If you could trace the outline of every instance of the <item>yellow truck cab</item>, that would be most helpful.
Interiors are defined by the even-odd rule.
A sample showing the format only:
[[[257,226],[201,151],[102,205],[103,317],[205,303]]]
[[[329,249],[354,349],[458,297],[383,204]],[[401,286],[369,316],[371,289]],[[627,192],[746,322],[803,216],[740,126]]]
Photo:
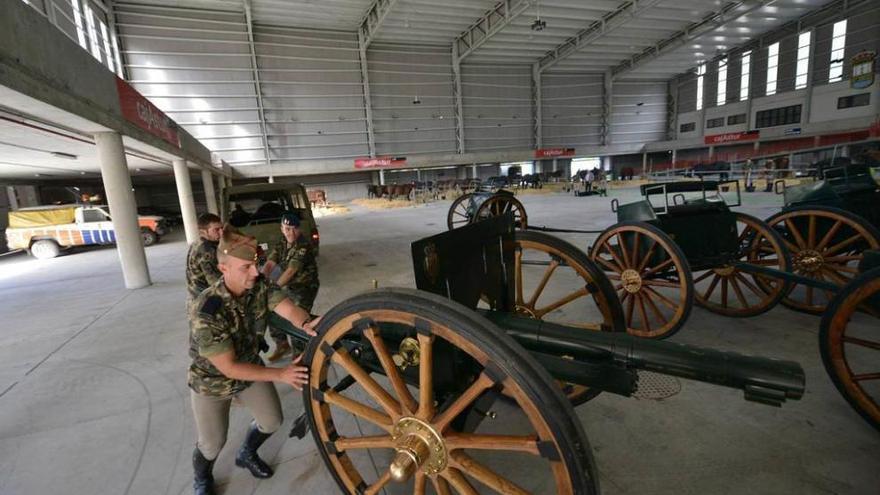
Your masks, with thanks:
[[[8,216],[7,241],[10,249],[27,249],[32,256],[40,259],[55,258],[63,249],[78,246],[115,244],[116,238],[108,207],[101,205],[54,205],[25,208],[9,212]],[[157,243],[160,237],[166,233],[165,218],[158,216],[137,216],[144,244],[148,246]]]
[[[320,239],[317,225],[313,216],[305,188],[300,183],[274,183],[270,184],[251,184],[224,188],[221,212],[222,219],[246,234],[256,237],[260,245],[271,245],[280,235],[280,217],[286,212],[296,212],[301,220],[300,228],[305,236],[311,241],[317,252]]]

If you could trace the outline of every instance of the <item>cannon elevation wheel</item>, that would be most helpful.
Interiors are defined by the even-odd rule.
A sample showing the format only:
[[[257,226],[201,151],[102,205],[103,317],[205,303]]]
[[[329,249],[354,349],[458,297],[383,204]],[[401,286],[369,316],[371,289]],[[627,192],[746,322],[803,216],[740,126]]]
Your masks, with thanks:
[[[514,228],[524,231],[527,227],[527,216],[525,208],[519,200],[509,194],[494,194],[485,200],[476,211],[475,216],[475,220],[480,220],[492,217],[496,217],[512,211],[514,215]]]
[[[838,208],[818,206],[802,206],[785,210],[770,217],[766,222],[781,235],[791,255],[794,273],[807,277],[832,283],[842,287],[854,278],[864,250],[880,248],[880,231],[860,216]],[[789,308],[812,314],[821,314],[835,296],[834,292],[790,283],[791,288],[781,303]]]
[[[679,330],[686,320],[693,306],[694,286],[688,262],[680,248],[662,230],[648,223],[627,221],[613,225],[600,234],[590,250],[590,258],[604,269],[623,305],[627,332],[640,337],[653,338],[665,338]]]
[[[520,315],[592,331],[605,331],[622,332],[626,330],[622,308],[611,284],[604,272],[589,259],[587,255],[573,245],[556,237],[544,233],[529,231],[516,231],[514,236],[515,248],[515,312]],[[579,385],[563,383],[563,391],[574,405],[579,405],[597,396],[600,391]]]
[[[453,200],[447,215],[447,225],[449,230],[469,224],[471,221],[471,215],[468,211],[473,193],[465,193]]]
[[[748,317],[764,313],[776,305],[787,293],[789,286],[784,280],[761,275],[747,273],[732,264],[693,273],[696,303],[714,313],[735,317]],[[743,213],[736,213],[736,221],[738,232],[738,252],[735,261],[787,272],[791,270],[791,258],[780,235],[759,219]]]
[[[310,367],[309,387],[304,388],[303,399],[313,435],[325,463],[344,494],[399,493],[425,494],[429,484],[437,494],[474,494],[486,489],[494,493],[537,494],[595,494],[598,490],[597,474],[588,442],[572,408],[545,370],[521,347],[488,320],[458,304],[432,294],[407,289],[383,289],[352,297],[329,311],[324,317],[317,337],[312,338],[303,361]],[[529,470],[517,469],[511,459],[526,459],[531,464]],[[501,393],[513,400],[493,402]],[[494,404],[498,411],[487,410]]]
[[[821,321],[820,334],[820,350],[825,367],[837,388],[858,413],[873,426],[880,431],[880,268],[876,268],[861,275],[843,289],[831,302]]]

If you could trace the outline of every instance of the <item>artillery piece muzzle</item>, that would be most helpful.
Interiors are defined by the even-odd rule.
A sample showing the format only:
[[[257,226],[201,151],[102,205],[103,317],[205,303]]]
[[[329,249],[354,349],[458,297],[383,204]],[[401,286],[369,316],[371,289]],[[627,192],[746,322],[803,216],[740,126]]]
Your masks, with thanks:
[[[525,348],[558,379],[623,395],[631,395],[638,388],[635,370],[644,370],[744,390],[744,399],[778,407],[788,399],[796,400],[802,398],[805,387],[805,375],[801,366],[795,362],[746,355],[663,341],[641,339],[624,333],[590,331],[494,311],[482,311],[483,315],[500,327]]]

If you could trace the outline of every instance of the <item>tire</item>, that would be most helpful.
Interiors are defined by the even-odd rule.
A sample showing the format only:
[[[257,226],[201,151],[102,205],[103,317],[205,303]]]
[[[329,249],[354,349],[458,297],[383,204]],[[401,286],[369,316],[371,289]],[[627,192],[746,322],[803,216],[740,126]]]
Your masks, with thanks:
[[[749,317],[759,315],[773,308],[790,290],[789,285],[785,280],[747,273],[732,265],[708,268],[701,273],[694,273],[695,299],[698,305],[714,313],[732,317]],[[761,220],[753,216],[737,212],[736,219],[739,235],[738,241],[739,247],[738,256],[734,261],[756,264],[784,272],[790,272],[792,265],[791,258],[780,235]],[[733,295],[729,295],[728,286],[732,289]],[[705,280],[702,288],[699,284]],[[715,290],[720,284],[721,290]]]
[[[57,257],[59,255],[61,250],[59,245],[54,240],[46,239],[42,239],[34,242],[30,248],[30,254],[38,259],[49,259]]]
[[[880,372],[880,268],[875,268],[859,276],[850,283],[832,300],[822,318],[819,335],[821,356],[827,372],[839,391],[854,409],[872,426],[880,432],[880,392],[875,389],[862,387],[857,376]],[[867,369],[863,366],[869,362]]]
[[[141,228],[141,234],[144,247],[145,246],[150,246],[156,244],[159,240],[158,234],[151,230],[147,228]]]
[[[863,251],[867,249],[880,249],[880,230],[858,215],[839,208],[808,205],[786,209],[768,218],[766,222],[781,235],[792,259],[793,272],[803,276],[824,280],[843,287],[855,277],[856,267],[862,258]],[[804,288],[800,284],[792,283],[788,293],[781,303],[787,307],[804,313],[820,315],[834,296],[834,292]],[[809,225],[813,225],[813,236],[809,232]]]
[[[626,332],[626,326],[622,306],[607,276],[585,253],[566,241],[542,232],[516,230],[514,234],[515,254],[515,312],[522,316],[571,326],[573,332],[587,331]],[[599,395],[599,390],[561,382],[564,392],[575,407]],[[584,288],[586,294],[545,313],[541,310],[561,300],[558,295],[549,297],[553,301],[546,305],[537,304],[544,295],[567,284],[561,291],[565,295]],[[576,321],[566,320],[566,309],[571,310],[573,305],[576,311],[586,306],[587,314]],[[525,268],[534,263],[549,263],[545,270]],[[538,280],[537,284],[523,284],[526,279]],[[527,299],[525,293],[527,289],[530,295]],[[544,272],[536,278],[537,272]],[[567,271],[573,269],[574,275]]]
[[[470,224],[473,220],[468,213],[469,202],[474,193],[465,193],[454,199],[449,209],[447,216],[447,226],[449,230]]]
[[[590,250],[590,259],[602,267],[611,280],[624,308],[627,333],[640,337],[661,339],[671,336],[683,326],[691,311],[694,300],[694,284],[689,264],[683,252],[671,238],[659,228],[645,222],[627,221],[613,225],[600,234]],[[661,320],[660,327],[651,327],[650,319]],[[639,321],[636,325],[636,298],[639,302]],[[639,263],[629,259],[631,254],[639,255]],[[646,245],[641,243],[642,236],[652,244]],[[658,301],[667,309],[661,310]]]
[[[359,468],[354,461],[364,461],[365,450],[395,449],[401,457],[401,442],[428,437],[437,440],[422,457],[415,470],[397,478],[416,493],[428,483],[428,473],[435,488],[455,488],[457,493],[477,492],[465,476],[497,488],[502,483],[531,483],[540,469],[548,473],[553,493],[593,495],[598,493],[598,479],[589,444],[571,406],[547,373],[528,353],[494,324],[463,306],[433,294],[407,289],[376,290],[348,299],[327,312],[310,342],[303,361],[309,368],[309,385],[302,390],[305,410],[318,451],[343,493],[376,493],[403,469],[391,470],[389,461],[378,461],[378,477],[368,463]],[[525,430],[538,438],[520,436],[500,450],[514,449],[532,454],[532,469],[502,475],[492,470],[496,464],[486,466],[492,476],[488,484],[475,473],[492,461],[488,449],[478,465],[463,451],[479,449],[469,430],[452,430],[456,418],[466,415],[475,398],[500,389],[512,396],[527,424]],[[401,382],[401,376],[385,345],[405,335],[417,342],[418,369],[410,372],[419,388],[417,401]],[[336,391],[333,384],[327,382],[330,367],[348,374],[379,405],[379,409]],[[388,386],[366,381],[363,367],[373,351],[375,365],[388,378]],[[357,411],[362,420],[372,423],[367,435],[354,428],[350,411]],[[370,343],[361,353],[349,353],[355,343]],[[443,356],[442,365],[431,366],[435,352]],[[505,435],[516,435],[517,425],[507,424]],[[451,374],[446,383],[458,386],[444,388],[442,374]],[[455,367],[446,366],[446,356],[457,360]],[[418,423],[418,433],[408,430],[411,423]],[[413,467],[416,456],[409,455],[407,462]],[[457,437],[457,447],[448,443]],[[375,481],[367,483],[362,474]],[[503,468],[504,458],[496,466]]]
[[[499,216],[509,212],[514,213],[514,228],[518,230],[525,230],[528,224],[526,210],[520,201],[511,195],[501,194],[494,194],[484,201],[479,207],[476,212],[474,221]]]

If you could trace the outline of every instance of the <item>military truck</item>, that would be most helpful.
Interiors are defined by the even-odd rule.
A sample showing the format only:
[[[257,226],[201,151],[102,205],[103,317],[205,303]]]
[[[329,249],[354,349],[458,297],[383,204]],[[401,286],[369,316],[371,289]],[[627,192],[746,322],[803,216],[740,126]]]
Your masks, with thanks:
[[[260,245],[271,245],[280,235],[280,217],[287,211],[297,213],[301,220],[300,228],[317,250],[320,239],[318,228],[312,213],[307,193],[302,184],[296,183],[274,183],[270,184],[251,184],[224,188],[221,212],[222,219],[246,234],[256,237]]]

